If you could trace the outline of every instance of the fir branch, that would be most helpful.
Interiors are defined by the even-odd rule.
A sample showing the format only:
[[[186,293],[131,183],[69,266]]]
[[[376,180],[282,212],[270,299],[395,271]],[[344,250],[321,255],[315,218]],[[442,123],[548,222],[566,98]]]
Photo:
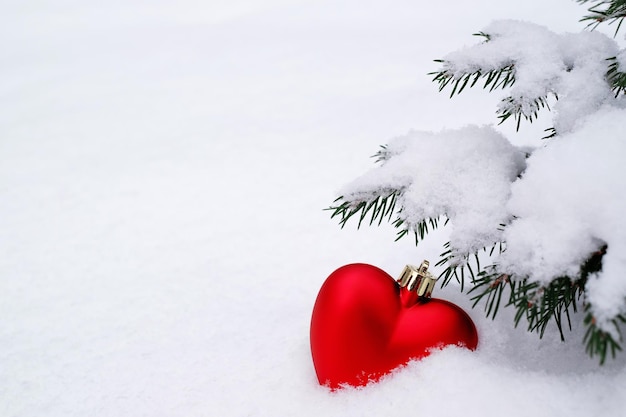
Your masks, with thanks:
[[[376,223],[379,227],[385,219],[395,228],[399,229],[396,237],[396,241],[413,232],[416,245],[425,238],[429,231],[436,229],[439,225],[441,216],[423,219],[416,223],[409,223],[402,216],[402,207],[396,210],[397,202],[402,193],[402,190],[388,190],[378,195],[373,195],[371,199],[351,201],[346,200],[343,196],[338,197],[334,202],[339,204],[331,206],[324,210],[332,210],[331,219],[339,216],[339,223],[342,229],[350,219],[354,217],[358,217],[357,229],[361,227],[362,223],[369,218],[369,225]]]
[[[382,163],[388,160],[392,155],[392,153],[387,149],[389,148],[385,145],[380,145],[380,149],[373,155],[372,154],[372,158],[376,158],[375,163]]]
[[[607,59],[610,63],[606,74],[607,80],[611,86],[616,98],[621,94],[626,93],[626,72],[620,71],[619,67],[619,63],[616,57],[612,57]]]
[[[505,274],[499,274],[492,270],[492,272],[482,271],[479,274],[479,278],[475,281],[474,286],[468,293],[471,293],[477,290],[482,290],[470,300],[474,301],[472,308],[476,307],[479,303],[484,301],[486,318],[487,317],[495,318],[499,308],[505,287],[510,284],[509,276]]]
[[[483,69],[476,69],[475,71],[458,74],[451,71],[447,68],[441,71],[428,73],[428,75],[434,76],[432,81],[438,83],[440,92],[444,90],[449,84],[453,87],[450,95],[451,99],[455,94],[459,94],[469,85],[470,88],[474,87],[480,78],[484,78],[483,90],[489,88],[490,92],[498,88],[504,89],[511,86],[515,83],[515,68],[513,62],[500,68],[487,70]],[[447,61],[441,60],[434,61],[444,65],[444,67],[448,65]],[[489,37],[485,33],[481,36]]]
[[[514,321],[516,328],[524,317],[527,320],[527,331],[538,333],[540,338],[542,338],[549,323],[554,320],[562,340],[565,340],[563,329],[565,319],[571,331],[570,310],[576,312],[578,308],[577,302],[583,294],[583,288],[578,280],[573,282],[567,277],[559,278],[553,281],[547,286],[542,286],[535,282],[531,282],[527,279],[516,279],[507,274],[501,274],[492,266],[487,271],[483,271],[479,274],[479,278],[469,293],[477,292],[471,299],[474,307],[483,301],[486,316],[494,319],[502,302],[503,293],[508,289],[508,300],[504,306],[513,306],[516,310]]]
[[[491,265],[478,273],[478,278],[473,281],[473,286],[468,293],[476,293],[471,299],[474,307],[483,302],[486,317],[495,318],[506,292],[508,296],[505,307],[512,306],[516,310],[514,321],[516,328],[524,318],[529,332],[535,332],[542,338],[549,323],[553,321],[559,332],[561,340],[565,340],[564,328],[566,324],[571,331],[571,312],[578,312],[578,304],[585,293],[585,285],[590,274],[601,270],[603,257],[608,247],[605,245],[591,255],[589,259],[583,263],[579,276],[575,279],[568,277],[561,277],[551,281],[549,285],[543,286],[526,278],[518,278],[497,272],[497,266]],[[588,327],[583,341],[590,356],[597,356],[603,365],[609,352],[614,357],[622,348],[620,344],[623,340],[618,326],[626,321],[626,315],[620,314],[610,321],[618,336],[617,340],[608,332],[598,327],[590,311],[590,304],[585,307],[587,313],[584,323]]]
[[[474,32],[473,36],[483,37],[484,38],[484,42],[487,42],[491,40],[491,35],[488,34],[484,32],[480,31],[475,33]]]
[[[526,317],[528,324],[528,331],[537,332],[542,339],[546,328],[550,321],[554,320],[559,332],[561,340],[565,340],[563,329],[563,314],[565,313],[569,328],[571,331],[570,314],[570,307],[574,312],[578,311],[577,302],[583,294],[582,286],[576,281],[572,282],[567,276],[552,281],[548,286],[541,286],[536,283],[531,283],[526,279],[512,285],[512,296],[511,301],[517,310],[515,323],[517,327],[522,316]]]
[[[546,131],[546,136],[545,136],[540,139],[550,139],[556,136],[557,134],[556,129],[553,127],[551,127],[544,130],[545,133]]]
[[[470,277],[470,283],[475,286],[480,281],[479,277],[481,272],[480,251],[472,254],[459,254],[452,249],[449,241],[444,246],[445,251],[440,254],[440,259],[435,266],[447,266],[439,276],[442,288],[448,285],[453,278],[460,284],[462,292],[464,289],[466,276]],[[481,251],[491,257],[497,248],[499,253],[504,252],[504,246],[503,242],[497,242],[490,248],[484,247]]]
[[[519,130],[520,125],[522,118],[523,118],[531,123],[537,119],[539,111],[544,108],[550,109],[547,95],[530,99],[526,99],[523,97],[519,97],[515,98],[511,96],[507,97],[502,100],[497,113],[500,120],[499,124],[501,124],[513,116],[513,117],[516,122],[516,130]],[[554,98],[558,99],[558,95],[554,94]],[[556,135],[556,131],[555,131],[552,136]]]
[[[488,89],[490,93],[496,89],[503,89],[513,86],[516,80],[514,63],[510,63],[499,68],[487,70],[479,68],[472,72],[456,73],[445,67],[450,66],[446,60],[434,60],[444,66],[444,70],[428,73],[433,76],[432,81],[438,83],[440,92],[452,85],[450,98],[461,93],[467,86],[474,87],[480,78],[485,79],[482,89]],[[499,125],[512,117],[516,122],[516,130],[519,130],[522,118],[531,123],[537,119],[539,111],[544,108],[550,110],[549,99],[551,93],[558,100],[557,94],[549,91],[546,95],[533,98],[517,97],[509,96],[503,99],[496,113],[500,120]],[[488,35],[481,33],[476,34],[489,39]]]
[[[338,197],[333,203],[341,202],[341,204],[329,206],[326,210],[332,210],[331,219],[340,216],[339,223],[342,229],[349,219],[358,214],[359,219],[357,227],[358,229],[369,213],[370,217],[369,225],[371,225],[378,219],[378,225],[382,224],[383,219],[388,218],[389,223],[393,217],[396,204],[400,191],[392,190],[385,194],[376,196],[369,200],[349,201],[345,200],[343,196]],[[396,215],[402,210],[398,210]]]
[[[588,27],[595,29],[600,23],[608,22],[609,25],[618,22],[614,36],[616,36],[620,29],[624,18],[626,17],[626,0],[576,0],[582,4],[592,2],[596,4],[588,8],[589,15],[584,16],[580,21],[588,21]]]
[[[620,324],[626,323],[626,315],[620,314],[610,321],[618,336],[618,340],[615,340],[611,334],[599,328],[596,323],[595,319],[589,310],[589,306],[587,306],[587,314],[584,320],[584,324],[588,326],[583,341],[586,346],[586,351],[591,357],[595,356],[599,356],[600,360],[600,364],[604,364],[610,350],[612,358],[615,358],[617,352],[622,350],[620,344],[623,340],[620,330]]]
[[[583,323],[588,327],[583,340],[586,345],[586,351],[591,357],[598,356],[601,364],[604,364],[610,349],[611,357],[615,358],[616,352],[622,350],[621,344],[623,340],[620,329],[620,324],[626,323],[626,316],[623,314],[619,314],[609,321],[617,336],[617,341],[612,334],[600,328],[597,324],[597,322],[591,311],[592,305],[588,303],[585,307],[586,315]],[[602,269],[602,259],[608,247],[605,245],[593,254],[591,258],[584,264],[582,274],[585,283],[589,275]]]

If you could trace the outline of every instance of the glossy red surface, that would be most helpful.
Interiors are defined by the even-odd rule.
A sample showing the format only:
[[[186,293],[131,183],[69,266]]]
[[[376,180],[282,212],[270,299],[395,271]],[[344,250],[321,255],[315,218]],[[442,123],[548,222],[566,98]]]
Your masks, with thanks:
[[[329,276],[322,286],[314,306],[311,323],[310,338],[313,360],[319,383],[334,389],[344,384],[359,386],[378,379],[398,366],[406,364],[409,360],[421,358],[428,355],[431,349],[448,345],[461,345],[473,350],[477,347],[478,339],[476,329],[468,315],[459,307],[447,301],[434,298],[424,301],[418,299],[416,295],[400,287],[392,277],[377,267],[366,264],[351,264],[339,268]]]

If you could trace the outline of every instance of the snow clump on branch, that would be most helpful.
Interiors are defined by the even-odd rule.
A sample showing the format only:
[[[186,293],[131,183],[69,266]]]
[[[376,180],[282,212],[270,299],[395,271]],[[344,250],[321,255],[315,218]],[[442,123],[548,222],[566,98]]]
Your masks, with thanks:
[[[500,110],[504,111],[508,108],[512,113],[517,106],[525,116],[530,116],[540,109],[535,104],[537,99],[553,95],[559,97],[554,106],[555,114],[554,127],[558,133],[565,133],[572,130],[578,119],[594,111],[613,96],[610,86],[606,81],[606,59],[617,56],[619,51],[617,45],[613,40],[598,32],[586,32],[558,35],[544,27],[535,24],[510,20],[494,22],[482,31],[489,37],[487,41],[449,54],[443,58],[444,63],[443,68],[457,79],[468,73],[496,71],[510,65],[514,67],[515,82],[509,93],[510,100],[502,100]]]

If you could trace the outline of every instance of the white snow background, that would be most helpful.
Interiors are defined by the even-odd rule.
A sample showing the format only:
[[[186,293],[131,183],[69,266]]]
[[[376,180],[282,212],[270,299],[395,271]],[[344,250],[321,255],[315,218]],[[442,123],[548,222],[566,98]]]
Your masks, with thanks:
[[[505,310],[492,322],[452,285],[437,294],[466,308],[479,328],[480,344],[476,352],[451,347],[398,371],[375,385],[332,393],[317,384],[308,346],[309,317],[320,285],[335,268],[351,262],[369,262],[397,275],[405,264],[436,258],[448,233],[444,229],[416,248],[410,239],[394,243],[395,230],[388,226],[358,230],[351,224],[342,231],[324,210],[344,184],[370,168],[379,145],[412,129],[431,130],[494,122],[498,94],[470,90],[451,100],[425,75],[438,67],[431,61],[476,40],[471,35],[501,17],[530,20],[557,32],[582,30],[584,8],[569,0],[509,2],[491,0],[478,2],[355,1],[117,1],[4,2],[0,13],[0,416],[372,416],[399,415],[432,416],[621,416],[626,408],[626,354],[602,367],[585,355],[578,315],[565,344],[551,331],[542,339],[512,327],[512,312]],[[513,126],[496,127],[517,145],[535,143],[549,115],[515,135]]]

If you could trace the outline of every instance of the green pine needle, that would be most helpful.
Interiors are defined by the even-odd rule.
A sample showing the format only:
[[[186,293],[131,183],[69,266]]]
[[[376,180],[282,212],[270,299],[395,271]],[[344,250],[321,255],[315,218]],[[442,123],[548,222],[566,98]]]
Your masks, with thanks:
[[[594,29],[602,23],[608,22],[609,25],[617,22],[617,27],[614,36],[616,36],[620,29],[624,18],[626,17],[626,0],[576,0],[582,4],[592,2],[595,4],[587,10],[591,13],[583,17],[580,21],[588,21],[588,27]]]
[[[374,195],[368,200],[348,201],[342,196],[337,198],[334,202],[339,204],[332,205],[326,209],[332,211],[331,218],[339,217],[339,223],[342,229],[351,218],[358,217],[357,230],[364,222],[368,222],[370,226],[376,223],[379,227],[385,219],[394,226],[398,231],[396,237],[396,241],[413,232],[416,245],[425,238],[428,233],[438,227],[440,222],[440,218],[427,218],[420,221],[415,224],[409,224],[402,215],[402,208],[396,209],[396,205],[401,194],[401,191],[391,190],[378,195]]]
[[[616,98],[621,94],[626,94],[626,72],[620,71],[619,68],[619,64],[616,57],[612,57],[607,59],[610,63],[606,74],[607,80],[611,85],[613,91]]]

